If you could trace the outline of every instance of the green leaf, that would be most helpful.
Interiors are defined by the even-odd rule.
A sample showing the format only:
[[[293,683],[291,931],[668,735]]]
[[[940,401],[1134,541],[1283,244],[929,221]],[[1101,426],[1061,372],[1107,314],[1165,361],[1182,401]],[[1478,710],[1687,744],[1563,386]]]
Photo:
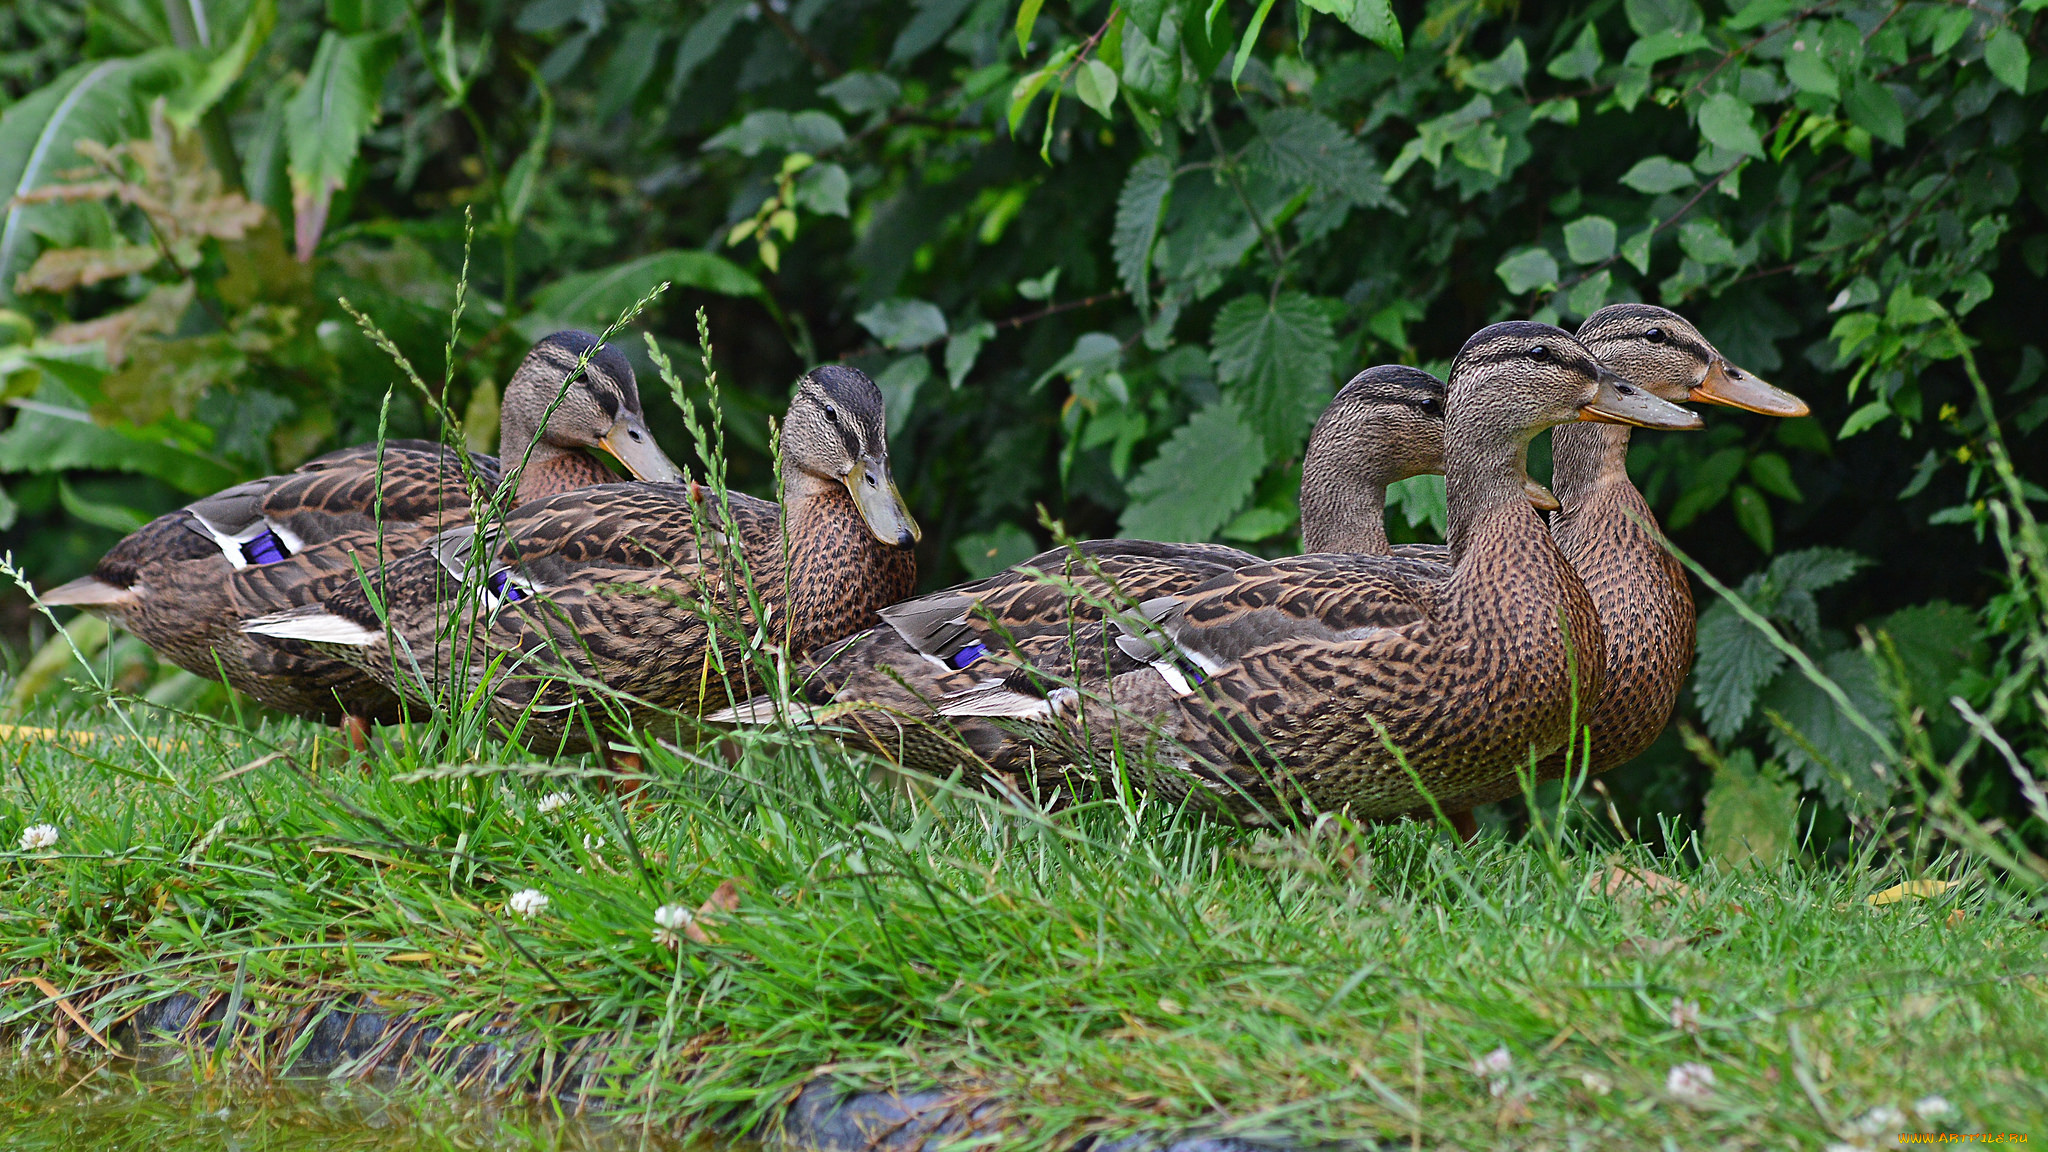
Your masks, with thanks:
[[[77,65],[5,109],[0,116],[0,221],[0,302],[13,300],[16,273],[33,261],[36,231],[60,206],[19,204],[14,198],[50,182],[55,173],[78,166],[80,159],[74,147],[79,140],[117,142],[135,135],[141,127],[143,98],[176,84],[185,56],[170,49],[135,57],[111,59]]]
[[[855,319],[889,349],[921,348],[945,337],[948,330],[947,322],[939,307],[927,301],[907,298],[896,298],[880,302],[857,314]]]
[[[1773,723],[1769,735],[1775,754],[1835,806],[1854,809],[1881,802],[1890,790],[1870,767],[1880,757],[1879,749],[1844,714],[1833,698],[1796,669],[1789,669],[1760,695],[1759,704],[1779,717],[1797,736]],[[1866,719],[1883,726],[1892,713],[1871,660],[1860,650],[1847,648],[1816,660],[1822,673],[1837,684]]]
[[[1763,452],[1751,458],[1748,464],[1749,475],[1759,488],[1785,499],[1796,502],[1803,502],[1803,494],[1792,478],[1789,463],[1782,455],[1774,452]]]
[[[1668,31],[1683,33],[1699,32],[1703,26],[1704,19],[1697,5],[1691,0],[1625,0],[1624,7],[1629,24],[1639,36],[1651,36]]]
[[[984,321],[954,333],[948,338],[944,354],[944,362],[950,387],[957,390],[973,367],[982,348],[996,333],[993,323]]]
[[[1575,263],[1592,264],[1608,259],[1616,252],[1617,228],[1613,221],[1605,216],[1587,215],[1565,226],[1564,235],[1568,254]]]
[[[815,214],[845,217],[850,215],[849,195],[851,188],[850,177],[839,164],[821,163],[804,168],[795,179],[793,191],[797,204]]]
[[[1134,21],[1127,21],[1122,44],[1123,55],[1122,80],[1127,94],[1134,94],[1157,109],[1169,109],[1177,96],[1182,74],[1178,15],[1171,8],[1162,15],[1155,32],[1149,34]]]
[[[1258,433],[1248,425],[1237,403],[1227,396],[1198,411],[1169,437],[1156,456],[1141,467],[1126,488],[1131,498],[1120,519],[1119,533],[1127,537],[1173,541],[1206,541],[1227,523],[1250,495],[1267,459]]]
[[[1705,265],[1711,266],[1733,262],[1737,255],[1735,246],[1722,230],[1718,221],[1711,219],[1690,219],[1680,226],[1680,247],[1687,255]]]
[[[1528,248],[1504,258],[1495,268],[1496,273],[1511,294],[1520,295],[1533,291],[1555,288],[1559,275],[1559,266],[1554,256],[1544,248]]]
[[[1243,542],[1256,542],[1269,539],[1291,528],[1299,517],[1282,509],[1263,506],[1255,506],[1245,510],[1225,525],[1220,534],[1225,539]]]
[[[1112,248],[1119,276],[1141,312],[1149,312],[1151,306],[1150,283],[1152,254],[1172,189],[1173,164],[1163,155],[1152,154],[1140,158],[1130,169],[1119,197],[1112,238]]]
[[[287,106],[285,130],[293,200],[296,253],[302,262],[310,260],[324,231],[333,193],[347,184],[364,135],[377,122],[385,61],[380,34],[367,33],[345,36],[330,30],[323,34],[303,85]]]
[[[1056,266],[1039,277],[1017,281],[1016,287],[1019,295],[1025,299],[1037,301],[1050,299],[1054,291],[1062,270]]]
[[[1701,615],[1697,629],[1697,658],[1692,676],[1693,691],[1709,736],[1718,741],[1727,741],[1741,731],[1753,711],[1757,694],[1782,670],[1787,658],[1753,627],[1724,602],[1716,602]]]
[[[1668,30],[1640,39],[1632,44],[1624,59],[1624,67],[1634,70],[1648,70],[1667,59],[1712,48],[1712,43],[1696,32],[1682,32]]]
[[[1261,0],[1241,39],[1231,71],[1231,81],[1234,89],[1238,83],[1244,68],[1249,61],[1252,49],[1274,4],[1274,0]]]
[[[737,24],[753,7],[752,0],[721,0],[691,24],[678,49],[666,89],[667,99],[672,105],[680,100],[687,85],[701,66],[715,56]]]
[[[151,476],[195,497],[216,492],[239,479],[230,469],[213,460],[163,442],[138,439],[95,425],[82,411],[71,417],[52,407],[44,410],[23,409],[0,437],[0,473],[63,473],[76,470],[125,472]]]
[[[1071,45],[1057,54],[1043,67],[1020,78],[1012,90],[1007,120],[1011,134],[1015,135],[1035,98],[1048,82],[1058,75],[1079,47]]]
[[[834,117],[822,111],[808,110],[793,114],[781,109],[765,109],[748,113],[740,123],[726,128],[704,141],[703,150],[732,150],[751,158],[766,150],[801,152],[816,154],[831,151],[844,145],[846,138],[844,129]]]
[[[1403,55],[1405,47],[1404,34],[1392,6],[1391,0],[1356,0],[1346,21],[1348,28],[1397,56]]]
[[[1743,4],[1724,22],[1723,26],[1732,30],[1745,31],[1781,20],[1799,10],[1802,5],[1794,0],[1750,0]]]
[[[1843,99],[1843,106],[1853,123],[1867,131],[1871,136],[1896,146],[1903,146],[1905,139],[1905,126],[1903,110],[1895,94],[1881,83],[1859,78],[1851,83]]]
[[[1978,614],[1969,608],[1943,601],[1935,601],[1898,611],[1872,624],[1872,632],[1889,635],[1906,674],[1906,684],[1914,703],[1934,719],[1953,714],[1947,700],[1956,690],[1956,679],[1968,669],[1981,667],[1985,660]]]
[[[550,331],[579,325],[599,332],[613,323],[623,312],[661,282],[727,296],[765,298],[765,290],[754,276],[718,255],[697,250],[670,249],[600,269],[565,276],[537,291],[532,298],[532,312],[515,326],[526,339],[536,340]]]
[[[1390,484],[1386,491],[1386,507],[1390,515],[1398,513],[1410,528],[1430,527],[1440,541],[1446,536],[1448,528],[1448,511],[1446,481],[1441,475],[1424,474]]]
[[[1815,547],[1788,553],[1774,560],[1767,572],[1767,583],[1779,599],[1794,594],[1810,594],[1841,584],[1872,563],[1869,558],[1848,549],[1828,547]],[[1810,635],[1817,627],[1816,622],[1801,626]]]
[[[954,553],[971,578],[978,579],[995,574],[1030,558],[1040,551],[1031,535],[1020,527],[1006,522],[987,532],[969,534],[959,538],[954,547]]]
[[[541,114],[539,124],[529,144],[509,171],[504,182],[499,207],[500,220],[507,224],[517,224],[522,221],[528,209],[550,146],[554,119],[554,102],[546,87],[536,82],[535,87],[541,99]]]
[[[920,353],[898,358],[873,379],[883,397],[887,430],[890,437],[900,437],[914,408],[916,393],[931,375],[930,362],[924,354]]]
[[[1098,59],[1091,58],[1082,64],[1076,76],[1076,93],[1084,104],[1106,118],[1112,117],[1114,103],[1119,89],[1119,82],[1116,74],[1109,66]]]
[[[1020,55],[1028,55],[1030,39],[1042,7],[1043,0],[1023,0],[1017,15],[1015,26]]]
[[[1637,162],[1621,178],[1621,183],[1639,192],[1652,195],[1668,193],[1695,184],[1698,178],[1690,167],[1666,156],[1656,155]]]
[[[148,523],[150,517],[124,505],[105,501],[96,501],[79,495],[65,477],[58,478],[58,494],[61,505],[71,516],[86,523],[123,533],[130,533]]]
[[[1789,858],[1796,839],[1800,790],[1769,765],[1757,770],[1752,752],[1741,748],[1716,765],[1712,784],[1704,798],[1703,843],[1707,857],[1719,868],[1730,869],[1748,866],[1774,868]]]
[[[1702,133],[1709,143],[1724,151],[1760,158],[1764,155],[1762,140],[1754,123],[1754,113],[1750,106],[1732,93],[1722,92],[1709,97],[1700,107],[1698,121]]]
[[[1492,60],[1474,66],[1467,71],[1465,79],[1470,86],[1491,94],[1497,94],[1507,89],[1521,87],[1528,71],[1528,53],[1522,40],[1518,37],[1498,56]]]
[[[1307,184],[1339,194],[1358,206],[1374,206],[1388,203],[1387,188],[1370,153],[1357,138],[1326,116],[1308,109],[1291,107],[1253,116],[1259,139],[1248,153],[1249,163],[1268,170],[1284,180]]]
[[[1621,246],[1621,256],[1630,264],[1635,267],[1639,274],[1647,274],[1650,261],[1650,247],[1655,234],[1655,227],[1647,226],[1632,235]]]
[[[1796,38],[1787,49],[1783,62],[1787,78],[1800,90],[1834,99],[1839,97],[1840,89],[1837,74],[1823,51],[1823,46],[1817,38]]]
[[[1336,343],[1328,312],[1318,300],[1300,292],[1285,292],[1269,304],[1263,294],[1244,295],[1225,305],[1217,314],[1212,338],[1213,357],[1226,394],[1240,406],[1247,421],[1261,437],[1271,458],[1289,457],[1299,448],[1332,393],[1332,377]]]
[[[1587,277],[1572,288],[1566,302],[1566,310],[1578,317],[1589,316],[1605,304],[1612,286],[1612,274],[1605,268]]]
[[[1987,67],[1998,80],[2017,93],[2025,95],[2030,62],[2029,53],[2023,37],[2010,27],[2001,24],[1994,29],[1984,45],[1983,58]]]
[[[1035,392],[1054,376],[1063,375],[1074,381],[1091,380],[1114,372],[1122,365],[1122,343],[1116,336],[1103,332],[1088,332],[1079,336],[1068,353],[1038,377],[1031,386],[1031,391]]]
[[[1839,440],[1847,439],[1878,424],[1891,415],[1891,410],[1887,401],[1877,400],[1866,403],[1850,414],[1835,437]]]
[[[861,70],[848,72],[818,89],[819,94],[834,100],[847,115],[856,116],[885,110],[894,106],[901,95],[901,86],[895,79],[881,72]]]
[[[1586,81],[1592,79],[1604,61],[1597,30],[1590,20],[1582,28],[1569,49],[1552,59],[1546,67],[1547,73],[1556,79]]]
[[[1760,550],[1768,554],[1774,551],[1774,526],[1767,502],[1760,492],[1746,484],[1734,485],[1730,495],[1731,505],[1739,527],[1756,543]]]
[[[182,89],[167,105],[167,116],[182,131],[188,131],[227,94],[269,37],[276,21],[276,0],[257,0],[251,6],[234,41],[207,64],[198,84]]]

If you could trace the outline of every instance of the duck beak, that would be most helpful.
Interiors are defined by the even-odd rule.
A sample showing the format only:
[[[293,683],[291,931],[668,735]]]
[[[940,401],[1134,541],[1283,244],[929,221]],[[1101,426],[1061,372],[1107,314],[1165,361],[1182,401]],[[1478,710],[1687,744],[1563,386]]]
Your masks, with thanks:
[[[909,547],[921,539],[921,530],[909,512],[890,474],[886,457],[868,456],[857,459],[843,478],[867,527],[879,542],[900,547]]]
[[[1561,503],[1548,488],[1526,477],[1523,482],[1524,493],[1532,507],[1540,512],[1555,512],[1561,510]]]
[[[1594,400],[1580,409],[1580,421],[1610,423],[1660,429],[1695,430],[1703,427],[1703,422],[1697,414],[1655,396],[1645,389],[1602,367],[1598,369],[1598,389]]]
[[[679,481],[683,476],[679,468],[663,453],[640,415],[625,412],[597,441],[597,445],[616,459],[636,478],[642,481],[662,483]]]
[[[1688,399],[1719,404],[1766,415],[1791,418],[1809,415],[1810,408],[1804,401],[1736,368],[1717,355],[1712,360],[1703,381],[1693,388]]]

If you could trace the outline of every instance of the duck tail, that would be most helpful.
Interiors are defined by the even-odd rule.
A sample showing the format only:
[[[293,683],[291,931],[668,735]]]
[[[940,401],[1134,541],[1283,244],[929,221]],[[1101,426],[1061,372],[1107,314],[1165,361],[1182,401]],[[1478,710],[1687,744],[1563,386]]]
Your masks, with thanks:
[[[120,613],[134,606],[140,596],[135,589],[120,587],[90,575],[79,578],[40,594],[39,598],[45,605],[75,607],[100,615]]]
[[[1072,688],[1057,688],[1046,694],[1038,694],[1020,689],[1008,679],[990,679],[977,686],[947,695],[938,710],[938,715],[950,717],[983,717],[1046,721],[1054,719],[1062,713],[1076,711],[1079,701],[1079,694]]]
[[[369,628],[317,606],[313,605],[252,618],[241,623],[241,631],[247,634],[352,647],[367,647],[384,638],[383,630]]]

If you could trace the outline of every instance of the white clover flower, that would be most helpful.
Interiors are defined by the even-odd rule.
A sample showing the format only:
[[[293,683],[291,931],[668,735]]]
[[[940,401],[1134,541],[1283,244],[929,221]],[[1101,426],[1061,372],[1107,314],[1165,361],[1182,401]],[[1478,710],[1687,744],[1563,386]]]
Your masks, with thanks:
[[[1474,1073],[1481,1076],[1502,1075],[1508,1072],[1512,1067],[1512,1055],[1505,1046],[1500,1046],[1473,1062],[1471,1066]]]
[[[1667,1092],[1678,1099],[1691,1103],[1701,1103],[1710,1098],[1716,1086],[1716,1077],[1712,1068],[1702,1063],[1688,1062],[1672,1067],[1667,1078]]]
[[[1914,1113],[1923,1118],[1938,1118],[1952,1114],[1955,1110],[1953,1105],[1940,1095],[1928,1095],[1916,1101],[1913,1106]]]
[[[1673,1029],[1695,1035],[1700,1031],[1699,1003],[1696,1001],[1673,998],[1670,1013],[1670,1024]]]
[[[36,851],[53,847],[59,839],[59,830],[52,824],[37,824],[24,829],[20,841],[22,851]]]
[[[545,910],[550,903],[550,898],[535,888],[527,888],[514,893],[508,900],[508,908],[513,912],[527,918],[532,918]]]
[[[655,944],[662,947],[674,948],[680,945],[679,932],[694,921],[694,915],[686,908],[680,905],[663,905],[654,912],[654,919],[657,925],[652,937]]]
[[[1875,1136],[1889,1132],[1896,1133],[1905,1125],[1905,1118],[1902,1112],[1894,1107],[1881,1105],[1872,1108],[1852,1124],[1855,1130],[1865,1136]]]
[[[540,814],[549,814],[570,804],[573,799],[567,792],[550,792],[541,797],[536,805],[536,811]]]
[[[1591,1093],[1598,1096],[1608,1095],[1614,1089],[1610,1078],[1601,1073],[1593,1071],[1586,1071],[1581,1073],[1580,1078],[1582,1085]]]
[[[606,843],[604,836],[590,834],[583,834],[582,841],[584,848],[589,852],[595,852],[605,847]]]

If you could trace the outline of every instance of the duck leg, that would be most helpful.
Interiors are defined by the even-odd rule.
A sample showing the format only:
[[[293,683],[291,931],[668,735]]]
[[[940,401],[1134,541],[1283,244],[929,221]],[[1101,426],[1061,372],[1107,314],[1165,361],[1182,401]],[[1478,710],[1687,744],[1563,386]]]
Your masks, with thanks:
[[[367,753],[370,748],[370,734],[371,724],[367,717],[351,713],[344,716],[339,726],[352,748],[359,753]]]
[[[631,800],[637,796],[644,782],[640,780],[622,780],[617,776],[630,775],[637,776],[644,771],[644,759],[638,752],[623,752],[614,749],[607,741],[599,745],[600,762],[612,775],[603,779],[602,786],[605,791],[618,794],[622,800]]]

